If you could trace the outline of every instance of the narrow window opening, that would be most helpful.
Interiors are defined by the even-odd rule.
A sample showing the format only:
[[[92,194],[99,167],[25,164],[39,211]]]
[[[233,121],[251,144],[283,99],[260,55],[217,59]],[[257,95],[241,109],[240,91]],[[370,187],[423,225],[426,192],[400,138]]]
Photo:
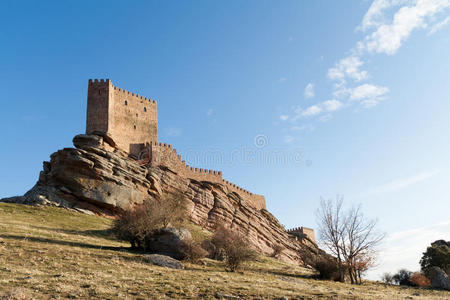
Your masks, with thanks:
[[[101,94],[101,90],[98,90],[98,94],[100,95]]]
[[[134,129],[136,130],[136,125],[134,125]]]
[[[144,108],[144,112],[147,112],[147,110],[145,106]]]
[[[128,104],[126,99],[124,102],[124,105],[127,105]]]
[[[136,117],[138,117],[138,113],[136,113]]]

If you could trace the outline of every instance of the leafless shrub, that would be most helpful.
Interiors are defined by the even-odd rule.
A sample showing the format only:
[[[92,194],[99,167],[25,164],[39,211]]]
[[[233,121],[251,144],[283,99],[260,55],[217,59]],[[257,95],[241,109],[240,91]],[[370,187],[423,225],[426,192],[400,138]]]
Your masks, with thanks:
[[[273,248],[273,253],[272,251],[271,257],[275,258],[279,258],[282,253],[285,249],[284,247],[278,244],[276,244]]]
[[[183,255],[184,257],[183,259],[188,261],[192,263],[197,263],[208,254],[206,250],[202,248],[201,243],[197,242],[192,239],[187,239],[189,240],[183,240],[180,247],[180,251]]]
[[[222,226],[218,226],[215,231],[214,235],[212,239],[212,243],[216,246],[216,251],[223,251],[225,258],[226,269],[231,272],[236,271],[244,262],[251,261],[256,259],[256,255],[255,250],[251,249],[249,241],[243,236],[237,232],[228,229]]]
[[[182,195],[176,194],[178,195],[167,195],[158,200],[146,200],[143,204],[136,207],[135,209],[123,212],[115,221],[112,230],[117,238],[131,242],[130,243],[133,248],[143,248],[145,251],[145,239],[159,229],[168,227],[170,225],[174,226],[182,224],[185,220],[185,199]]]
[[[389,273],[388,274],[387,272],[383,274],[381,278],[382,282],[386,284],[392,284],[393,282],[393,275]]]

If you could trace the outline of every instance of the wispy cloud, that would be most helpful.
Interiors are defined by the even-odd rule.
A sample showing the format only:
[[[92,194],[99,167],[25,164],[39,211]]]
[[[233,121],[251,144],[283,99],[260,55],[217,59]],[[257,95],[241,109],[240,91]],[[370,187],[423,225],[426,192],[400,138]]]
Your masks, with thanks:
[[[322,112],[322,108],[320,106],[316,105],[311,105],[313,106],[310,106],[306,109],[301,112],[301,115],[304,116],[308,117],[310,116],[314,116]]]
[[[324,106],[326,111],[328,112],[332,112],[337,110],[341,108],[343,104],[339,101],[334,99],[330,100],[328,100],[324,102],[323,101],[323,106]]]
[[[305,98],[313,98],[315,96],[314,85],[315,84],[310,83],[309,82],[305,88],[304,93]]]
[[[350,90],[349,91],[350,94],[349,99],[351,101],[359,101],[366,107],[371,107],[377,105],[380,101],[384,99],[386,94],[389,92],[389,88],[370,84],[364,84]]]
[[[378,194],[388,193],[397,191],[419,183],[428,179],[438,174],[440,170],[433,170],[431,171],[426,171],[415,174],[411,176],[390,181],[383,184],[367,191],[367,192],[363,194],[367,197],[368,196],[372,196]]]
[[[334,112],[355,105],[359,105],[364,108],[370,108],[376,106],[383,100],[387,99],[390,91],[389,87],[367,82],[371,77],[366,69],[370,58],[376,54],[394,55],[409,38],[414,31],[431,27],[429,35],[433,34],[450,23],[450,16],[445,16],[442,20],[442,14],[450,8],[450,0],[374,0],[356,29],[364,34],[363,38],[356,43],[350,50],[348,55],[337,61],[333,66],[329,68],[326,75],[333,85],[331,100],[316,103],[305,109],[298,106],[293,108],[290,114],[284,114],[292,123],[306,117],[316,117],[319,121],[329,120]],[[315,94],[315,86],[310,83],[305,89],[305,98],[312,98]]]
[[[278,79],[279,84],[280,83],[284,83],[287,79],[288,78],[282,77]]]
[[[446,18],[443,21],[436,24],[432,26],[432,27],[428,33],[428,35],[432,35],[434,34],[445,27],[446,25],[450,24],[450,16]]]
[[[367,78],[368,72],[360,69],[363,63],[359,57],[355,56],[350,56],[340,60],[334,67],[329,69],[327,75],[329,79],[339,81],[341,85],[344,83],[346,78],[354,79],[356,81],[360,81]]]
[[[406,268],[410,270],[415,271],[420,269],[419,262],[422,254],[431,243],[437,240],[450,236],[450,221],[446,221],[428,226],[404,231],[393,232],[386,237],[381,248],[379,267],[369,272],[368,277],[373,280],[380,280],[381,275],[386,272],[394,273],[401,268]]]
[[[208,117],[212,115],[214,111],[212,108],[209,108],[206,113],[206,114]]]

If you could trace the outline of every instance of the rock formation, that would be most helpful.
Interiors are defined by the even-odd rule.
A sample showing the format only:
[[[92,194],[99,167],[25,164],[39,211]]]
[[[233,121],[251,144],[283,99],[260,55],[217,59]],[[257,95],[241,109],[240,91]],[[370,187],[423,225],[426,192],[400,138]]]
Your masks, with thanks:
[[[450,292],[450,279],[449,277],[441,268],[437,267],[432,267],[429,272],[430,281],[433,288],[437,288],[449,290]]]
[[[183,194],[188,200],[188,212],[193,223],[210,230],[218,221],[246,235],[256,249],[265,254],[271,254],[275,245],[280,245],[285,248],[280,258],[289,262],[300,262],[298,251],[307,245],[302,244],[294,237],[288,235],[284,228],[274,216],[265,209],[257,210],[224,184],[196,180],[182,177],[172,170],[163,166],[140,165],[138,161],[128,158],[127,154],[116,148],[111,138],[99,135],[77,135],[73,141],[76,148],[65,148],[52,154],[50,162],[44,162],[38,181],[34,187],[23,196],[4,199],[1,201],[29,204],[56,205],[90,213],[112,217],[122,210],[130,209],[150,198],[159,197],[163,194]]]

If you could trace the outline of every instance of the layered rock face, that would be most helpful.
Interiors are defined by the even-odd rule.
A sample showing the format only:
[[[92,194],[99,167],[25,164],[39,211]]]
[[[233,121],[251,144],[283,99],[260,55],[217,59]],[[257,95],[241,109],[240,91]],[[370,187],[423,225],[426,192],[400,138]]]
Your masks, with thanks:
[[[66,148],[51,155],[51,162],[45,162],[37,184],[23,196],[6,199],[2,201],[17,202],[27,204],[45,204],[56,205],[105,216],[113,216],[122,210],[130,209],[148,199],[155,199],[164,194],[183,194],[188,200],[188,212],[193,223],[211,230],[218,222],[244,234],[258,251],[265,254],[271,254],[275,245],[280,245],[285,248],[280,258],[289,262],[301,262],[298,251],[306,246],[289,236],[277,219],[265,209],[257,210],[224,184],[196,180],[182,177],[172,170],[166,167],[145,166],[127,156],[127,154],[113,147],[113,143],[109,138],[96,135],[79,135],[74,138],[75,148]]]

